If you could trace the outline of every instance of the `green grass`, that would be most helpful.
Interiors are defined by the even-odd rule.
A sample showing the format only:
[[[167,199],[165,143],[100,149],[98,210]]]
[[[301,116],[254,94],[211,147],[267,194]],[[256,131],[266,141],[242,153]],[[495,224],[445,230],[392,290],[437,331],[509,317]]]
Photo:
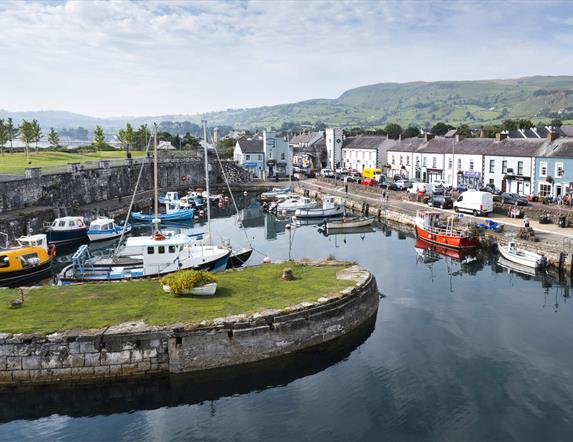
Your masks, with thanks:
[[[9,174],[22,174],[27,167],[40,167],[48,169],[66,165],[69,163],[82,163],[88,161],[97,161],[101,159],[123,159],[126,155],[124,151],[106,151],[86,153],[76,153],[45,151],[41,151],[37,153],[30,152],[30,165],[26,160],[26,156],[24,152],[8,153],[0,157],[0,173]],[[134,158],[143,156],[143,152],[139,151],[131,151]]]
[[[313,301],[322,296],[332,294],[352,285],[351,281],[336,279],[336,273],[343,269],[344,265],[317,267],[291,263],[281,263],[264,265],[218,274],[218,290],[214,297],[177,297],[164,293],[157,280],[149,280],[115,283],[88,284],[60,287],[54,286],[30,290],[21,308],[12,308],[8,302],[18,297],[17,290],[0,290],[0,333],[29,333],[36,332],[44,334],[64,330],[98,328],[142,319],[147,325],[166,325],[180,322],[189,323],[242,313],[249,314],[269,308],[279,309],[305,301]],[[280,280],[282,270],[287,267],[292,268],[296,279],[292,281]]]

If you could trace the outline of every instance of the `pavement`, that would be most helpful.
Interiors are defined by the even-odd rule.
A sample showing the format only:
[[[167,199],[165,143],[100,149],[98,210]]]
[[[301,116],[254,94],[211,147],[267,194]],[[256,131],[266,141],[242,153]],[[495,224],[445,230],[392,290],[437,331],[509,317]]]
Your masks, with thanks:
[[[404,200],[405,196],[405,192],[395,191],[389,191],[389,200],[387,206],[383,203],[381,195],[362,193],[354,193],[351,188],[347,195],[343,186],[339,186],[314,179],[299,181],[297,184],[310,190],[326,190],[333,195],[345,198],[350,198],[355,201],[365,202],[372,206],[385,207],[413,215],[420,209],[428,209],[427,205],[422,203]],[[562,244],[570,247],[573,242],[573,228],[561,228],[554,224],[540,224],[538,221],[530,220],[530,225],[533,229],[537,238],[541,241]],[[513,219],[497,213],[493,213],[486,217],[475,217],[469,214],[464,214],[464,218],[468,219],[474,222],[481,223],[486,219],[493,219],[496,223],[504,225],[504,230],[515,233],[523,226],[523,219]],[[432,208],[432,210],[440,211],[449,214],[456,214],[452,209],[446,209]]]

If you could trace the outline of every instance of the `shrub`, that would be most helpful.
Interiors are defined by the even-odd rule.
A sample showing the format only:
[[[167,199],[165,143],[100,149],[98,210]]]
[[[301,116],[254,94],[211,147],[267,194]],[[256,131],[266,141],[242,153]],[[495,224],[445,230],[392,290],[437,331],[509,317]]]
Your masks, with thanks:
[[[217,282],[217,278],[210,272],[199,270],[185,270],[181,271],[178,271],[160,278],[160,283],[163,285],[169,286],[172,294],[181,294],[190,292],[192,288],[199,287],[211,283]]]

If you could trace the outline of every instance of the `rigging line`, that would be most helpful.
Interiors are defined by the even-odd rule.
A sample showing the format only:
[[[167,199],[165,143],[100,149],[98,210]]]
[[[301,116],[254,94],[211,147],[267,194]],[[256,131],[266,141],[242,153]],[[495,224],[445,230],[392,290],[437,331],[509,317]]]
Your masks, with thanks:
[[[236,212],[237,220],[239,219],[239,210],[232,192],[230,186],[225,170],[223,167],[222,162],[218,153],[217,147],[214,143],[214,148],[218,162],[228,190],[234,207]],[[253,245],[248,235],[247,229],[241,221],[240,226],[251,249],[264,256],[267,256],[267,254],[261,251],[256,249]]]
[[[113,255],[116,256],[119,251],[122,241],[124,237],[125,231],[133,206],[138,187],[141,179],[144,167],[148,158],[147,154],[151,143],[151,136],[144,153],[144,158],[142,162],[141,166],[136,183],[132,196],[131,200],[124,223],[122,231],[116,248]]]

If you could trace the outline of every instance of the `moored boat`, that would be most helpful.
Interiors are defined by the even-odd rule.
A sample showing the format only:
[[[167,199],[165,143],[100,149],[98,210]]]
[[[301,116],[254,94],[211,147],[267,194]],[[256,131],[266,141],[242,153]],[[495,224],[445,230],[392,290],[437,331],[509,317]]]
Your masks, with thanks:
[[[152,214],[145,214],[141,212],[134,212],[130,214],[132,218],[137,221],[152,222],[156,219],[163,221],[172,221],[193,220],[194,210],[188,207],[183,208],[178,200],[176,201],[171,201],[166,203],[166,213]]]
[[[295,211],[295,216],[298,218],[324,218],[335,217],[344,215],[345,211],[345,204],[337,204],[333,196],[328,195],[324,197],[322,207],[320,208],[300,208]]]
[[[541,253],[537,253],[518,248],[515,242],[511,241],[505,246],[498,245],[499,253],[506,259],[522,266],[537,269],[545,268],[549,264],[547,257]]]
[[[478,239],[476,234],[466,229],[459,228],[455,226],[455,217],[449,216],[445,221],[441,218],[442,212],[422,211],[418,211],[415,220],[416,236],[424,240],[445,247],[457,249],[470,249],[478,246]]]
[[[373,217],[350,217],[346,218],[343,218],[339,220],[332,220],[326,222],[326,229],[329,230],[348,229],[357,228],[361,228],[369,226],[374,222],[375,218]]]
[[[124,226],[116,224],[114,220],[106,217],[101,217],[91,222],[87,233],[89,240],[93,242],[111,239],[121,236],[122,232],[125,234],[130,232],[133,227],[129,224]]]
[[[88,239],[87,234],[88,229],[86,225],[83,217],[75,216],[67,216],[65,217],[56,218],[48,228],[47,226],[47,238],[48,244],[58,244],[56,245],[68,244],[76,242],[85,241]]]
[[[53,258],[55,254],[55,246],[49,247],[46,234],[38,234],[17,238],[18,246],[12,247],[0,248],[0,286],[14,286],[23,282],[31,278],[36,278],[50,271]]]
[[[285,212],[294,212],[298,209],[310,209],[316,207],[316,203],[312,200],[310,198],[296,195],[297,196],[292,196],[280,202],[276,202],[271,204],[268,211],[280,213]]]

